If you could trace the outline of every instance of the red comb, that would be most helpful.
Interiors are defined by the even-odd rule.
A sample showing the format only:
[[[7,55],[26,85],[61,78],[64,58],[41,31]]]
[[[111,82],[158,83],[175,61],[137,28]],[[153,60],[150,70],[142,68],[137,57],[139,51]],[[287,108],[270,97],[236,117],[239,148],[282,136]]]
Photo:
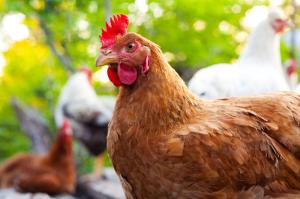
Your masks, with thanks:
[[[286,68],[288,76],[290,76],[295,73],[297,73],[297,62],[296,60],[292,58],[293,59],[288,60],[287,63],[287,70]]]
[[[102,33],[99,38],[102,45],[102,49],[112,45],[115,43],[117,35],[124,35],[127,31],[127,29],[129,21],[127,16],[122,14],[118,14],[120,15],[114,15],[114,16],[110,18],[110,26],[107,21],[106,24],[106,31],[103,27],[102,32]]]
[[[72,140],[71,138],[72,136],[72,131],[69,120],[68,121],[65,117],[62,124],[62,125],[59,132],[59,138],[64,142],[66,142]]]
[[[70,128],[70,124],[68,120],[66,119],[64,119],[63,122],[62,128],[65,129],[66,129]]]

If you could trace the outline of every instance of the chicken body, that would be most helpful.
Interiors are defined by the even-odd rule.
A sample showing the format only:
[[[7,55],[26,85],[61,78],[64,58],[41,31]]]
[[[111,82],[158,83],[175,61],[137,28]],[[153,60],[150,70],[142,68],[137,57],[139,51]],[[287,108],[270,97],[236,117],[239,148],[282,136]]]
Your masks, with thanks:
[[[65,117],[69,119],[71,123],[72,128],[74,132],[74,137],[78,139],[88,150],[92,155],[96,156],[101,154],[105,151],[106,147],[106,140],[108,124],[112,116],[113,108],[114,110],[115,99],[114,97],[106,96],[98,97],[91,84],[87,75],[83,72],[79,71],[70,77],[68,81],[61,92],[59,99],[58,105],[55,114],[55,118],[57,126],[60,126],[63,119]]]
[[[135,41],[145,53],[145,48],[150,48],[149,70],[147,74],[139,74],[134,84],[121,86],[112,120],[109,127],[108,142],[108,151],[115,169],[121,180],[127,199],[176,199],[221,198],[247,198],[280,197],[286,194],[296,194],[300,187],[300,166],[299,162],[300,126],[300,96],[294,93],[282,92],[263,96],[238,98],[209,101],[203,101],[191,94],[176,72],[169,66],[158,46],[146,39],[134,33],[126,33],[123,37],[119,37],[116,43],[117,48],[111,48],[118,52],[118,47]],[[118,59],[118,54],[114,53],[98,58],[97,65],[113,63]],[[136,60],[142,60],[138,49],[134,51],[137,55]]]
[[[182,116],[178,115],[178,120],[173,118],[180,110],[174,109],[168,121],[151,119],[154,123],[161,124],[160,128],[152,128],[137,124],[143,121],[137,121],[134,126],[131,121],[125,122],[121,119],[113,120],[109,137],[109,151],[115,168],[118,173],[126,191],[127,198],[142,199],[160,198],[164,199],[211,198],[242,198],[243,191],[255,186],[261,187],[263,191],[258,193],[254,192],[251,196],[258,194],[264,195],[280,194],[300,190],[299,155],[300,132],[299,127],[299,113],[294,113],[288,116],[283,113],[290,113],[300,108],[300,97],[285,93],[280,93],[254,98],[239,98],[228,100],[212,101],[207,103],[189,102],[192,108],[185,107],[184,114],[192,115],[182,120]],[[279,100],[282,105],[277,105]],[[279,115],[274,118],[274,113]]]
[[[71,143],[72,139],[67,131],[71,132],[71,129],[63,129],[67,127],[63,127],[51,149],[48,154],[44,155],[24,154],[20,154],[15,156],[3,164],[0,168],[0,188],[14,188],[22,192],[28,192],[35,193],[40,192],[54,195],[73,192],[75,187],[75,170],[73,162],[72,147]]]
[[[263,94],[273,91],[288,91],[290,89],[281,65],[281,61],[279,43],[279,32],[273,27],[277,20],[285,20],[285,17],[281,11],[273,8],[269,13],[267,17],[260,22],[250,35],[245,49],[235,64],[216,64],[200,70],[193,76],[188,85],[190,90],[201,98],[212,99],[235,96],[243,96]]]

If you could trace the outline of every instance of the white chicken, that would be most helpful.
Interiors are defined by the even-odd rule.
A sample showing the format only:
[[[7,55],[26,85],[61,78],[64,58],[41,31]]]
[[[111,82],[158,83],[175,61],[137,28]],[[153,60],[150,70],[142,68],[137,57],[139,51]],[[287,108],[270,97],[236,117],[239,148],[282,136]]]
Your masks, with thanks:
[[[71,76],[61,92],[55,114],[56,125],[60,127],[65,117],[71,122],[71,126],[74,132],[74,137],[82,143],[92,155],[97,156],[94,168],[94,172],[91,176],[93,181],[102,176],[103,159],[102,155],[106,148],[106,140],[108,124],[112,116],[112,113],[114,109],[115,98],[110,96],[98,96],[91,84],[92,76],[91,70],[87,68],[81,68],[76,73]]]
[[[283,12],[277,8],[274,8],[269,10],[267,17],[260,22],[250,35],[245,49],[236,63],[232,64],[216,64],[200,70],[193,76],[188,85],[189,89],[195,94],[202,98],[211,99],[234,96],[256,95],[277,90],[279,91],[290,90],[289,86],[286,80],[281,64],[281,59],[279,45],[279,35],[289,24]]]

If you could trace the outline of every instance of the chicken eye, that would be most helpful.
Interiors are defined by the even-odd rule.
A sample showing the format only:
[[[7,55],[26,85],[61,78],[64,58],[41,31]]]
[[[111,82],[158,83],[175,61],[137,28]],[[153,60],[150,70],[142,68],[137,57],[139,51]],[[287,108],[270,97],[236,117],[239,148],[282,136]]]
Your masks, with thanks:
[[[204,92],[202,92],[201,91],[200,96],[205,96],[206,94],[205,90]]]
[[[128,43],[126,47],[126,51],[128,52],[132,52],[135,51],[135,50],[137,46],[134,42],[130,42],[132,43]]]

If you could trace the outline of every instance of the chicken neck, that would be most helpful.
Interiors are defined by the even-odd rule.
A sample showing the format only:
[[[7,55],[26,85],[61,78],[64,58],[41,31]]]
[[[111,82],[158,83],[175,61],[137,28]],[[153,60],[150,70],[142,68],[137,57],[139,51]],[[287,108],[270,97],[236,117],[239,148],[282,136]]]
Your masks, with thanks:
[[[73,157],[72,150],[72,143],[70,140],[66,141],[62,140],[60,136],[61,135],[58,135],[48,154],[45,157],[45,161],[49,163],[49,164],[53,164],[59,166],[69,164],[73,164],[72,157]]]
[[[259,67],[264,66],[271,66],[277,69],[281,69],[281,60],[279,48],[279,35],[275,33],[275,32],[270,26],[267,21],[262,21],[253,31],[250,36],[244,51],[239,58],[238,63],[243,66],[249,66],[247,65],[253,66],[253,63]]]
[[[151,43],[145,44],[151,47],[150,68],[148,74],[144,75],[140,74],[136,83],[132,86],[125,86],[120,88],[120,91],[116,105],[115,113],[116,117],[120,117],[119,121],[127,122],[127,126],[138,125],[146,132],[152,133],[165,132],[169,132],[170,129],[185,123],[195,116],[195,112],[203,112],[202,102],[195,97],[187,88],[183,81],[172,67],[168,64],[159,48],[155,45]],[[123,117],[126,115],[127,117],[125,121]]]

